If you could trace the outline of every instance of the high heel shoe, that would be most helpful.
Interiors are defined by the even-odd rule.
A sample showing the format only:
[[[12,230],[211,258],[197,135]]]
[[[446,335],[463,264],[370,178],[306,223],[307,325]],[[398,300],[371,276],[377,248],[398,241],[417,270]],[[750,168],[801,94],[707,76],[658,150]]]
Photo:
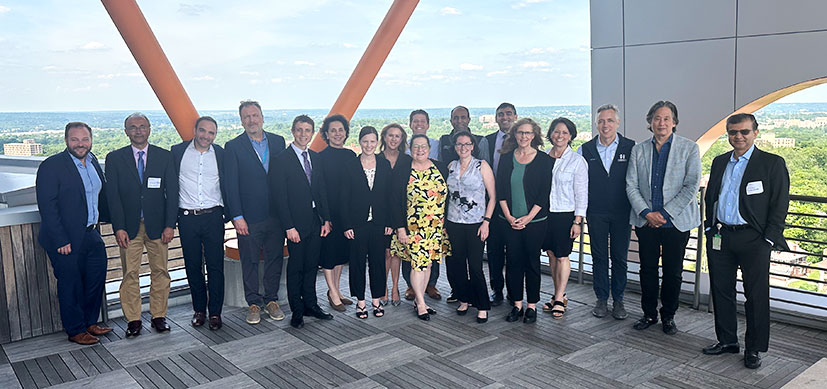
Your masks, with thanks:
[[[482,324],[482,323],[486,323],[488,320],[488,315],[486,311],[486,315],[485,317],[481,317],[477,316],[476,318],[476,322]]]
[[[430,314],[431,308],[428,308],[428,312],[421,314],[419,314],[418,307],[416,302],[414,302],[414,307],[415,313],[419,319],[423,320],[424,321],[429,321],[430,319]]]

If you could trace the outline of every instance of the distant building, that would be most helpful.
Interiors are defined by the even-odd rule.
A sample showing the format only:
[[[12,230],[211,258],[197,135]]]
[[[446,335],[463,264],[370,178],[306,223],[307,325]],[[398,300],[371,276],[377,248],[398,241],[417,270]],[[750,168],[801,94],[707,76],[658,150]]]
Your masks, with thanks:
[[[763,133],[760,138],[756,139],[755,143],[760,147],[765,147],[770,146],[774,148],[791,148],[795,147],[795,138],[776,138],[775,134],[771,133]]]
[[[487,114],[485,115],[481,115],[479,116],[479,120],[482,124],[482,128],[488,129],[491,128],[498,128],[498,126],[495,119],[495,115]]]
[[[32,139],[27,139],[20,143],[8,143],[4,144],[4,154],[11,156],[33,156],[42,154],[42,145],[37,143]]]

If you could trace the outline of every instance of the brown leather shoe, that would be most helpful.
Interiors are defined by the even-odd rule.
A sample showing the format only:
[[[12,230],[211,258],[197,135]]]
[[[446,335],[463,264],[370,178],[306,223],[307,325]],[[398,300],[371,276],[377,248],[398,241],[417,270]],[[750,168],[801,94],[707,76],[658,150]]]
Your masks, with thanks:
[[[223,324],[222,320],[220,315],[211,315],[209,318],[209,326],[210,330],[217,330],[221,328]]]
[[[102,327],[96,324],[93,324],[87,328],[87,332],[92,335],[97,336],[105,335],[113,330],[112,328],[104,327]]]
[[[404,298],[409,301],[414,300],[415,298],[415,294],[412,288],[408,287],[405,292],[404,294]]]
[[[191,320],[191,325],[194,327],[199,327],[205,324],[206,318],[206,314],[203,312],[195,312]]]
[[[439,291],[437,290],[435,286],[434,286],[428,285],[430,286],[427,286],[425,291],[428,295],[431,298],[437,300],[441,300],[442,297]]]
[[[99,339],[93,336],[87,332],[83,332],[73,336],[69,337],[68,340],[82,345],[90,345],[98,343]]]
[[[159,317],[155,318],[151,318],[151,328],[155,329],[157,333],[170,331],[170,327],[166,321],[166,317]]]

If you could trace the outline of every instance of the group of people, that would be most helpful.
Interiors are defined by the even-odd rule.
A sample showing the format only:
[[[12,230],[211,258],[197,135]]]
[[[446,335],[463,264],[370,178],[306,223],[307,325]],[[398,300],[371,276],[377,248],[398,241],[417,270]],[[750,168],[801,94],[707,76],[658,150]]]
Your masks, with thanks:
[[[424,298],[442,299],[435,285],[444,260],[451,292],[448,303],[458,302],[457,315],[465,315],[472,306],[476,310],[476,322],[486,323],[489,310],[507,300],[513,306],[505,319],[533,324],[540,300],[540,250],[547,252],[555,293],[541,308],[556,319],[564,317],[573,243],[588,221],[596,301],[591,313],[597,317],[627,318],[624,301],[631,227],[634,226],[639,245],[642,318],[633,327],[643,330],[661,321],[663,333],[673,335],[689,231],[701,224],[697,196],[701,173],[699,146],[677,134],[678,108],[669,101],[656,102],[645,116],[652,138],[638,144],[618,133],[620,118],[618,107],[608,104],[596,109],[597,135],[574,152],[570,143],[578,134],[574,122],[561,116],[544,131],[532,118],[519,118],[514,104],[502,103],[494,111],[498,130],[486,136],[471,133],[467,107],[458,106],[451,111],[452,132],[437,139],[428,138],[429,114],[423,110],[410,112],[411,139],[400,124],[389,124],[380,130],[367,126],[358,131],[359,155],[344,146],[351,132],[348,119],[341,115],[327,116],[319,130],[328,147],[317,154],[308,147],[315,133],[315,122],[305,114],[291,122],[292,142],[265,130],[261,105],[243,100],[238,109],[244,132],[222,146],[215,145],[217,122],[207,115],[196,120],[193,139],[173,146],[170,151],[149,144],[150,120],[139,112],[126,117],[124,127],[131,144],[106,155],[105,174],[92,152],[92,128],[81,122],[68,123],[64,131],[67,150],[44,161],[38,170],[37,195],[42,221],[39,240],[48,253],[58,282],[61,316],[70,341],[91,345],[111,329],[97,323],[106,271],[106,252],[97,225],[111,222],[120,251],[123,275],[119,295],[127,323],[126,337],[140,336],[142,326],[139,275],[144,249],[149,261],[151,326],[158,332],[170,331],[166,321],[169,282],[167,246],[178,226],[194,313],[190,324],[221,329],[224,297],[223,240],[225,222],[232,221],[237,235],[249,325],[260,323],[262,310],[274,321],[286,318],[278,302],[284,243],[287,240],[287,298],[292,314],[290,326],[302,328],[304,315],[324,320],[334,318],[317,304],[316,275],[321,266],[328,289],[329,306],[341,312],[354,303],[343,293],[339,281],[347,263],[350,296],[355,298],[355,316],[384,316],[387,304],[400,305],[399,273],[408,285],[403,297],[413,300],[417,318],[428,321],[436,313]],[[733,114],[726,122],[733,151],[715,158],[706,195],[706,229],[718,343],[702,350],[709,355],[741,351],[737,337],[735,299],[736,269],[743,271],[747,317],[745,366],[758,367],[769,338],[768,268],[771,249],[787,249],[782,232],[789,198],[789,178],[782,158],[754,148],[759,125],[751,114]],[[487,256],[491,295],[483,272],[483,257]],[[366,272],[370,287],[370,308],[366,300]]]

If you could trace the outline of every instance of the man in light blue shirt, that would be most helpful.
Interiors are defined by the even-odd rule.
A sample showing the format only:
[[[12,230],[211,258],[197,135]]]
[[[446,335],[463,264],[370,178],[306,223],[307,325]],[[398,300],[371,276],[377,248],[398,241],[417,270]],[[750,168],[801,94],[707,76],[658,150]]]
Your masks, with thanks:
[[[723,223],[730,225],[743,225],[748,224],[740,214],[739,209],[739,190],[745,170],[755,148],[754,144],[739,158],[733,152],[724,172],[720,196],[717,207],[717,219]]]

